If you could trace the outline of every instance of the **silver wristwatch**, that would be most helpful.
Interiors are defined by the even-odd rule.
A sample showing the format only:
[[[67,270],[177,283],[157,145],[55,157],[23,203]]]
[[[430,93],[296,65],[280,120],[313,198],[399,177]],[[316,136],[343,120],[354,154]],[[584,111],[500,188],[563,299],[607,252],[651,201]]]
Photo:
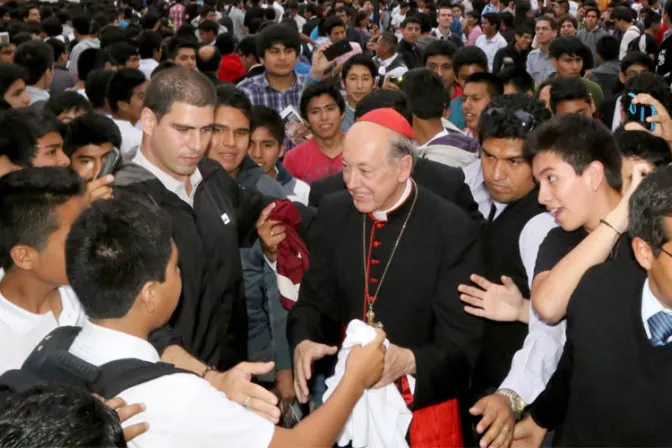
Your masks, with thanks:
[[[511,409],[513,410],[516,421],[520,420],[522,418],[526,405],[525,401],[514,391],[510,389],[498,389],[495,393],[499,395],[502,395],[508,398],[510,403]]]

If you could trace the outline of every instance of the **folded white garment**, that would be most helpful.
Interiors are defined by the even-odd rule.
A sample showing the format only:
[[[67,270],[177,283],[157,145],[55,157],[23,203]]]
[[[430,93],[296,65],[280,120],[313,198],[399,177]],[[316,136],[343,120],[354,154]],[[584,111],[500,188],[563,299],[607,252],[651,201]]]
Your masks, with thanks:
[[[412,419],[412,413],[408,408],[397,388],[392,384],[383,388],[366,390],[355,406],[337,440],[338,446],[344,446],[351,442],[354,448],[397,448],[408,447],[405,437]],[[352,320],[347,327],[346,337],[339,353],[334,375],[326,380],[327,390],[324,395],[325,402],[338,384],[345,372],[346,360],[351,348],[360,345],[365,345],[375,338],[375,329],[360,320]],[[408,376],[409,385],[413,393],[415,384],[415,378]],[[385,340],[385,345],[389,346],[389,341]]]

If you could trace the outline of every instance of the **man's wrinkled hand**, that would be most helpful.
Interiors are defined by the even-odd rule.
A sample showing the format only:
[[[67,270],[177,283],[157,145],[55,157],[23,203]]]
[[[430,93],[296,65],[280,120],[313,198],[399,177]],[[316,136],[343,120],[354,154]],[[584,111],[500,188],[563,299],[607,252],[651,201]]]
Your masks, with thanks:
[[[306,340],[304,340],[297,345],[294,352],[294,388],[298,401],[303,404],[307,403],[310,395],[308,387],[308,382],[312,376],[312,363],[328,355],[333,355],[338,351],[338,347],[334,346],[330,346]]]
[[[398,379],[406,375],[415,374],[415,357],[412,351],[390,343],[385,354],[384,369],[381,379],[372,388],[382,388],[392,383]]]

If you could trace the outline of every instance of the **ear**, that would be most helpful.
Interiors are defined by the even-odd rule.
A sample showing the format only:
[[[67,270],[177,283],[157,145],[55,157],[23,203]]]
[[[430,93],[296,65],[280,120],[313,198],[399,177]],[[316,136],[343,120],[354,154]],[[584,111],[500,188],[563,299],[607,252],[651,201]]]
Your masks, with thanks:
[[[39,257],[39,252],[33,248],[29,246],[25,245],[16,245],[10,249],[10,255],[14,264],[18,267],[23,270],[29,271],[33,269]]]
[[[582,176],[587,182],[589,187],[592,192],[596,192],[599,188],[605,181],[604,167],[602,163],[597,161],[593,161],[585,168]]]
[[[398,178],[399,182],[405,182],[411,175],[412,168],[413,162],[412,156],[406,155],[399,160],[397,168],[398,172]]]
[[[635,257],[637,261],[641,267],[648,271],[652,268],[653,263],[656,257],[654,255],[652,250],[648,244],[639,237],[636,237],[632,240],[631,244]]]
[[[551,61],[553,66],[557,71],[558,65],[558,60],[555,58],[551,58]]]
[[[155,281],[151,281],[146,283],[145,283],[138,296],[139,299],[145,309],[146,313],[150,314],[155,312],[157,308],[158,293],[157,288],[159,283]]]
[[[118,101],[117,104],[118,109],[122,112],[125,113],[129,110],[130,106],[131,105],[127,102],[123,101]]]
[[[156,115],[147,107],[143,107],[141,114],[140,120],[144,134],[151,136],[153,134],[154,130],[158,123]]]
[[[286,144],[284,143],[283,142],[280,149],[279,156],[277,157],[281,158],[285,155],[286,149]]]
[[[624,73],[620,72],[619,71],[618,78],[620,83],[624,85],[626,84],[627,80],[626,81]]]

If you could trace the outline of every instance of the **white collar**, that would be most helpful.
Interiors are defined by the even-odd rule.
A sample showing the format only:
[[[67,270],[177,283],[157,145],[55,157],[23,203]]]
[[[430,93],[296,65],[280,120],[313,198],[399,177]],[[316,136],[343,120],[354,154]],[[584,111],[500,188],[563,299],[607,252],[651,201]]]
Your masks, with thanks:
[[[197,168],[189,178],[191,186],[191,195],[187,195],[185,183],[182,182],[174,178],[157,167],[148,160],[140,148],[131,162],[144,168],[154,175],[164,186],[168,190],[174,193],[183,200],[193,207],[193,199],[197,188],[203,179],[199,169]]]
[[[398,55],[398,53],[395,53],[394,55],[387,59],[383,60],[379,60],[380,62],[380,66],[382,67],[386,67],[390,65],[395,59]]]
[[[486,42],[491,43],[495,41],[495,38],[496,40],[498,36],[501,36],[499,32],[497,32],[496,35],[493,36],[492,39],[488,39],[488,37],[484,34]]]
[[[437,35],[444,38],[448,38],[451,37],[452,34],[450,28],[448,28],[448,30],[446,34],[441,33],[440,28],[441,27],[437,27],[433,29]]]
[[[155,348],[147,341],[131,335],[94,324],[87,320],[82,325],[82,330],[73,343],[70,352],[97,366],[120,359],[132,358],[150,362],[157,362],[161,359]]]
[[[648,278],[643,285],[642,298],[641,315],[647,335],[650,338],[651,337],[648,323],[648,319],[659,312],[664,311],[669,314],[672,314],[672,310],[665,308],[655,296],[651,290]]]
[[[389,213],[397,209],[407,200],[410,195],[412,187],[412,182],[410,178],[407,180],[405,189],[402,195],[398,201],[394,205],[388,209],[384,211],[375,211],[371,214],[377,221],[387,221]]]

